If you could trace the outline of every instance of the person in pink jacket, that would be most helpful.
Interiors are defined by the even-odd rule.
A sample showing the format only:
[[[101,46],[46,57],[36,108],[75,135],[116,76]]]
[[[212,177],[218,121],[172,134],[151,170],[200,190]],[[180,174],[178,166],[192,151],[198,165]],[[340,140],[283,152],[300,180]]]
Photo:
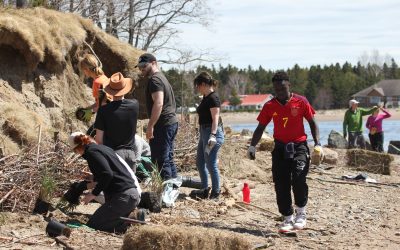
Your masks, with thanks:
[[[381,107],[375,111],[372,115],[368,117],[367,121],[366,126],[369,130],[369,137],[372,149],[373,150],[379,152],[384,152],[383,148],[384,134],[382,127],[382,123],[383,119],[385,119],[391,117],[391,114]],[[379,114],[380,110],[382,110],[383,114]]]

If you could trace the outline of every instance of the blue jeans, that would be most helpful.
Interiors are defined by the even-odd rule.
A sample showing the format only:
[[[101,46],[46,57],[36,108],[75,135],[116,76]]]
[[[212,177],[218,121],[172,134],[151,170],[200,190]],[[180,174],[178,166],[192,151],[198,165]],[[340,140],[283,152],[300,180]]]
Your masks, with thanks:
[[[159,170],[162,178],[166,180],[177,177],[177,173],[176,166],[173,159],[174,149],[174,142],[178,129],[178,123],[173,124],[165,126],[155,126],[153,133],[154,138],[150,140],[151,156],[153,163],[157,164]]]
[[[212,193],[220,193],[220,184],[219,171],[217,162],[218,156],[218,152],[220,148],[224,142],[224,133],[222,127],[218,127],[216,135],[217,143],[212,149],[209,154],[206,153],[206,149],[211,131],[211,127],[200,126],[200,136],[197,150],[196,165],[199,172],[202,184],[202,188],[208,188],[208,172],[211,176],[212,186]]]

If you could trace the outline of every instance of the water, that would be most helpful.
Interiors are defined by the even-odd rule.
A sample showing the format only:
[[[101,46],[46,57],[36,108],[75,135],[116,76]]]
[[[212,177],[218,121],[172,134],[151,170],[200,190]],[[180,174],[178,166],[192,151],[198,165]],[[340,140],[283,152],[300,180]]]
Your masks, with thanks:
[[[400,120],[383,120],[384,138],[384,149],[387,150],[389,141],[394,140],[400,140]],[[343,121],[319,121],[318,124],[320,132],[320,139],[322,145],[327,145],[328,137],[332,129],[342,133],[343,129],[342,125]],[[233,131],[239,132],[244,129],[248,129],[254,131],[258,124],[256,123],[252,123],[248,124],[242,124],[230,125]],[[307,136],[307,141],[313,141],[309,126],[307,121],[305,121],[304,125]],[[273,121],[267,125],[266,131],[271,135],[273,134]],[[365,128],[363,133],[366,140],[368,141],[368,129]]]

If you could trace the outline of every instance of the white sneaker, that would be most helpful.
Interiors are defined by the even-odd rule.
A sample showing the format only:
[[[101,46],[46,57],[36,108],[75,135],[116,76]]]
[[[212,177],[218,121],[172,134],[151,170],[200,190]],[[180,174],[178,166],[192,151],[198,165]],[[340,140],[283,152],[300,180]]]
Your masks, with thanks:
[[[302,230],[306,225],[306,212],[305,207],[301,208],[296,208],[296,215],[293,227],[295,228],[293,229]]]
[[[290,231],[294,229],[293,222],[293,215],[289,215],[291,216],[285,216],[285,218],[283,222],[280,226],[279,231],[281,233],[285,233]]]

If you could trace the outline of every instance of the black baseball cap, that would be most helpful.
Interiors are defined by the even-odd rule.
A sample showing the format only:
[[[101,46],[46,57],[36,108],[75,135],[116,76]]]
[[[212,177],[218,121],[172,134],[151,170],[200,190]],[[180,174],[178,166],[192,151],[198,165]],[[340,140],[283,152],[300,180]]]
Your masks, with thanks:
[[[154,61],[157,61],[154,55],[153,55],[149,53],[145,53],[141,55],[138,60],[138,64],[134,67],[141,67],[148,63],[150,63]]]

